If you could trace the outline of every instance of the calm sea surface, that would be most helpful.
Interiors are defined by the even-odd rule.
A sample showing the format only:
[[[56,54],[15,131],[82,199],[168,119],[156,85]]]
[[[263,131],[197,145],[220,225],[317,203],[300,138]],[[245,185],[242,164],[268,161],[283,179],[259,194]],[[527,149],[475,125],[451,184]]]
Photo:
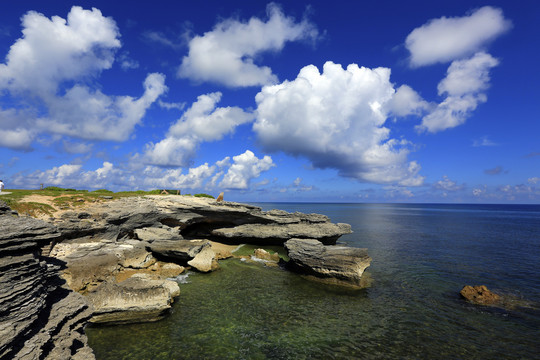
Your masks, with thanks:
[[[368,289],[352,291],[311,282],[287,271],[232,259],[221,262],[222,270],[207,274],[190,273],[170,316],[157,323],[87,328],[89,341],[98,359],[467,359],[540,359],[540,205],[347,204],[261,203],[263,210],[276,209],[327,214],[334,222],[351,223],[354,233],[341,238],[338,243],[367,248],[373,262],[366,271],[373,281]],[[508,310],[470,305],[458,298],[462,286],[485,284],[492,290],[507,296],[514,306]]]

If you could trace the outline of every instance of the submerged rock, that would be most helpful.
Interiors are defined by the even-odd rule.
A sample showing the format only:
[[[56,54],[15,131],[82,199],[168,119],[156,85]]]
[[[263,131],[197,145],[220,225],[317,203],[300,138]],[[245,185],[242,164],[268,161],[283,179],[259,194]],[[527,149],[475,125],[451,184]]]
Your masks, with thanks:
[[[254,250],[254,256],[259,259],[268,261],[279,262],[280,260],[279,254],[277,252],[271,253],[267,251],[264,249],[259,248]]]
[[[313,276],[314,279],[321,280],[325,282],[354,287],[365,287],[366,283],[363,279],[364,270],[370,265],[371,259],[367,253],[367,249],[361,248],[354,248],[342,246],[326,246],[319,241],[314,239],[292,239],[287,241],[284,245],[290,259],[287,266],[294,271],[304,274]]]
[[[467,300],[475,304],[482,305],[501,305],[501,298],[499,295],[492,292],[484,285],[476,286],[471,286],[467,285],[460,291],[460,295]]]

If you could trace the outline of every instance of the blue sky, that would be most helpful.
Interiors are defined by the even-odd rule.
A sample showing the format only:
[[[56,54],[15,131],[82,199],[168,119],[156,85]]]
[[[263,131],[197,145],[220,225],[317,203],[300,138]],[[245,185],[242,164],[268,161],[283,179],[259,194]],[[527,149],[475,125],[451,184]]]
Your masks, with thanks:
[[[536,1],[406,1],[342,1],[279,2],[247,1],[156,1],[137,5],[122,1],[22,1],[2,4],[0,14],[0,160],[0,176],[9,188],[38,188],[41,184],[92,190],[179,189],[184,193],[204,192],[216,195],[223,190],[227,200],[246,201],[534,203],[540,203],[540,136],[539,105],[540,4]]]

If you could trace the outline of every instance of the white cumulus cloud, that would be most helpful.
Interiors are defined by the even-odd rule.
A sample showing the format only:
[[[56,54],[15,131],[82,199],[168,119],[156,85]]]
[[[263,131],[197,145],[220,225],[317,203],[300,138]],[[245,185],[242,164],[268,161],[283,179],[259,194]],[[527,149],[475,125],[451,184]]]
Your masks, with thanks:
[[[220,187],[228,189],[247,189],[251,180],[260,176],[261,172],[266,171],[275,166],[270,156],[266,155],[261,159],[257,158],[252,151],[248,150],[242,154],[233,157],[233,162],[219,185]]]
[[[438,85],[438,94],[446,97],[434,110],[423,118],[421,125],[417,126],[417,130],[422,131],[427,131],[433,133],[445,130],[463,124],[480,103],[487,101],[487,97],[485,91],[489,86],[490,79],[489,74],[490,69],[498,65],[499,61],[488,54],[483,52],[480,52],[468,59],[453,61],[447,71],[447,75]]]
[[[306,156],[316,167],[337,169],[342,176],[352,177],[364,182],[383,183],[397,183],[407,186],[420,185],[424,178],[418,175],[420,167],[415,161],[410,162],[406,159],[410,151],[410,143],[403,139],[390,139],[390,130],[384,126],[387,119],[387,109],[395,91],[389,79],[391,70],[384,68],[371,69],[352,64],[345,69],[338,64],[328,62],[324,65],[322,75],[314,65],[305,66],[294,81],[285,81],[279,85],[266,86],[256,95],[257,109],[257,118],[253,128],[264,148],[270,151],[281,151],[296,156]]]
[[[396,91],[393,97],[389,102],[387,106],[389,111],[394,115],[401,117],[409,115],[419,115],[433,107],[433,105],[424,100],[414,89],[407,85],[401,85]]]
[[[44,96],[54,94],[62,81],[79,79],[89,76],[93,76],[103,70],[111,67],[114,60],[114,51],[121,46],[118,30],[114,21],[110,18],[104,17],[99,9],[85,10],[75,5],[69,13],[66,20],[58,16],[54,16],[50,19],[39,13],[31,11],[22,17],[23,36],[12,45],[6,59],[6,64],[0,64],[0,87],[21,91],[27,90]]]
[[[164,166],[187,166],[194,156],[199,144],[204,141],[214,141],[221,140],[225,135],[233,133],[237,126],[253,120],[253,115],[244,111],[238,107],[217,107],[217,103],[221,100],[221,93],[217,92],[199,96],[189,109],[187,109],[179,120],[171,126],[165,138],[158,142],[148,144],[145,151],[144,160],[150,164]]]
[[[104,140],[123,141],[127,140],[137,124],[141,121],[150,105],[154,103],[158,97],[166,91],[165,76],[158,73],[152,73],[147,76],[144,82],[144,92],[138,99],[130,96],[108,96],[97,90],[92,90],[85,86],[77,85],[67,91],[65,95],[52,98],[47,101],[49,108],[49,117],[40,119],[36,123],[37,127],[43,131],[91,140]]]
[[[285,16],[277,5],[270,3],[267,8],[268,18],[266,22],[256,18],[252,18],[247,22],[230,19],[220,22],[210,31],[201,36],[195,36],[189,43],[189,53],[183,59],[178,72],[178,76],[199,81],[208,81],[220,83],[230,87],[242,87],[263,85],[276,82],[277,78],[269,67],[256,65],[254,61],[257,56],[264,52],[281,50],[286,42],[304,39],[313,39],[318,35],[315,27],[307,20],[297,23],[294,18]]]
[[[68,14],[67,20],[55,15],[50,19],[39,13],[31,11],[22,17],[23,36],[12,45],[6,57],[6,62],[0,65],[0,89],[4,96],[9,96],[11,108],[0,108],[0,128],[13,136],[11,141],[3,145],[17,149],[29,149],[33,140],[41,133],[59,134],[86,139],[125,141],[144,116],[147,109],[166,89],[164,76],[156,73],[148,75],[144,82],[144,94],[137,99],[130,96],[109,96],[100,91],[95,81],[102,72],[112,67],[116,51],[121,47],[119,31],[113,19],[106,17],[97,9],[87,10],[75,5]]]
[[[410,63],[412,67],[416,67],[447,62],[469,56],[474,53],[483,50],[486,45],[511,27],[511,22],[504,18],[502,10],[487,5],[463,17],[443,17],[431,20],[424,25],[413,30],[407,37],[405,43],[406,47],[410,52]]]

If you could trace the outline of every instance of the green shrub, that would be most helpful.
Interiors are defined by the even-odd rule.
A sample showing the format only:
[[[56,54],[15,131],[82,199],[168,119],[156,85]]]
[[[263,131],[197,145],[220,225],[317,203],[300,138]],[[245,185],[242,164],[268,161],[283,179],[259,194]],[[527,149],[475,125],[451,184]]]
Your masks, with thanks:
[[[198,193],[200,194],[195,194],[194,197],[201,197],[215,199],[215,197],[211,195],[203,193]]]
[[[47,186],[49,187],[45,187],[44,190],[55,191],[65,191],[66,189],[60,187],[52,186]]]

